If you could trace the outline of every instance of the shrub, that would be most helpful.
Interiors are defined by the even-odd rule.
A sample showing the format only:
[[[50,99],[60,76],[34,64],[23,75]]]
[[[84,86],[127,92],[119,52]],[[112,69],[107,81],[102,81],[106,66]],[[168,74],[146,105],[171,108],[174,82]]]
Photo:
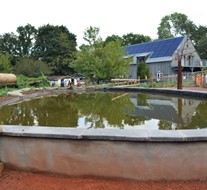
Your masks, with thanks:
[[[17,63],[15,69],[15,74],[20,75],[24,75],[28,77],[38,77],[42,75],[42,74],[47,75],[48,75],[52,72],[51,71],[47,64],[39,60],[36,61],[30,58],[21,58]]]

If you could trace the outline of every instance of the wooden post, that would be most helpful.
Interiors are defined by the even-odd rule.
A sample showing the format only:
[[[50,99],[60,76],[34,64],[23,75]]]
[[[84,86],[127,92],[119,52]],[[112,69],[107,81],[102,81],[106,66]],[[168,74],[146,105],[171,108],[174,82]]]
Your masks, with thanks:
[[[177,85],[177,89],[182,89],[182,71],[181,60],[181,56],[179,56],[178,61],[178,72]]]
[[[4,165],[0,160],[0,176],[2,176],[2,173],[4,169]],[[0,126],[0,135],[2,132],[2,128]]]
[[[178,125],[180,126],[182,123],[182,98],[178,98]]]
[[[0,164],[0,175],[1,177],[4,169],[4,165],[1,161]],[[0,184],[0,186],[1,186],[1,185]]]

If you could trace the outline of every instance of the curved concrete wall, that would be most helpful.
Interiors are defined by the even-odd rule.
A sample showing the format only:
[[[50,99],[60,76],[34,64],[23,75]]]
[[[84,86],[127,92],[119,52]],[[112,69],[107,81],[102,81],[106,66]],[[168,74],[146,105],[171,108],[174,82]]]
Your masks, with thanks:
[[[0,160],[5,163],[6,167],[17,168],[23,170],[35,171],[74,176],[91,176],[115,178],[123,178],[139,180],[160,180],[164,179],[169,180],[199,180],[207,178],[207,130],[204,129],[200,130],[161,131],[153,131],[109,129],[76,129],[35,127],[2,126],[3,130],[0,140]]]

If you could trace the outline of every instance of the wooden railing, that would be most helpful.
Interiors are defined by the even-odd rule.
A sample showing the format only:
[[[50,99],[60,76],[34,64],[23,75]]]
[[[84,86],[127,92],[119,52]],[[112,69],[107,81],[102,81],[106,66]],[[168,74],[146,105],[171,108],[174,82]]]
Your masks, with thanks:
[[[111,79],[112,86],[121,86],[119,85],[124,86],[132,86],[136,85],[136,86],[140,84],[140,80],[138,79]]]

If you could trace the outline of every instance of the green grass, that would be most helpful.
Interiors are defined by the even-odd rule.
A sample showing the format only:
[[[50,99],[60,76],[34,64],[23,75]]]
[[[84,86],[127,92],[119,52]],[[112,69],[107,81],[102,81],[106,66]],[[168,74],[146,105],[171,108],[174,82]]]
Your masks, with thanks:
[[[26,88],[44,87],[46,87],[50,86],[45,76],[41,76],[37,78],[30,78],[22,75],[18,75],[20,76],[17,76],[17,80],[16,84],[6,85],[2,84],[2,86],[0,86],[0,96],[6,95],[7,93],[7,92],[16,90]]]
[[[6,95],[7,93],[7,92],[15,90],[13,89],[15,88],[11,88],[3,87],[4,88],[0,88],[0,96]]]

